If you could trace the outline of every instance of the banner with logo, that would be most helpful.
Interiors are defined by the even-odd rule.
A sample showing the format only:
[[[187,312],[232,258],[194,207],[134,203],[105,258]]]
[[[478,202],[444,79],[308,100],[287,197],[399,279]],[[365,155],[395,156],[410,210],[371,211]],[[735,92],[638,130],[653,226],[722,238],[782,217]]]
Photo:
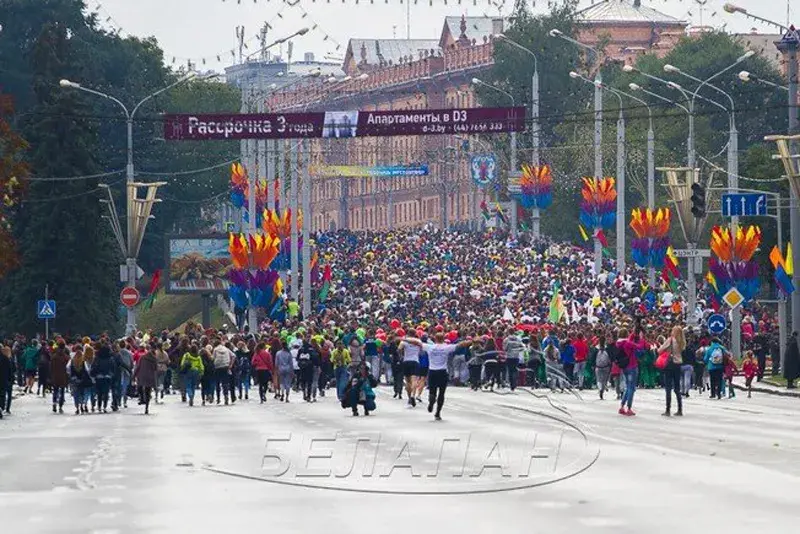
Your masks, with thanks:
[[[525,131],[525,107],[498,107],[494,108],[470,108],[419,110],[373,111],[337,111],[302,113],[237,114],[168,114],[164,116],[164,138],[171,141],[192,140],[292,139],[303,138],[343,139],[360,137],[500,133]]]

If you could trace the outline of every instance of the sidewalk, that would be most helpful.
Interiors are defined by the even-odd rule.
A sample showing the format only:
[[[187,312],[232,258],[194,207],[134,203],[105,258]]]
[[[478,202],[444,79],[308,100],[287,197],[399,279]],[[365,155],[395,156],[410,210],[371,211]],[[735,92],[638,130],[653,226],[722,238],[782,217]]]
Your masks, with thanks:
[[[755,392],[771,394],[780,396],[800,398],[800,389],[794,389],[790,390],[785,387],[775,385],[768,383],[769,377],[765,375],[762,382],[758,382],[754,379],[752,386],[752,391]],[[741,390],[746,390],[745,385],[745,378],[742,376],[735,376],[733,382],[734,388]]]

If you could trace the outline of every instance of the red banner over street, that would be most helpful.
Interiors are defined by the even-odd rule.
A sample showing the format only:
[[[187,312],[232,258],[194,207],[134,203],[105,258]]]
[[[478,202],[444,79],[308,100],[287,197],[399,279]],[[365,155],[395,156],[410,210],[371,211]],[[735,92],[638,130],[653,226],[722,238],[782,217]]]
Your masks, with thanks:
[[[384,136],[498,133],[525,131],[525,107],[508,108],[469,108],[422,110],[372,111],[337,111],[302,113],[237,114],[176,114],[164,116],[164,136],[166,140],[231,140],[254,139],[328,138],[333,139]]]

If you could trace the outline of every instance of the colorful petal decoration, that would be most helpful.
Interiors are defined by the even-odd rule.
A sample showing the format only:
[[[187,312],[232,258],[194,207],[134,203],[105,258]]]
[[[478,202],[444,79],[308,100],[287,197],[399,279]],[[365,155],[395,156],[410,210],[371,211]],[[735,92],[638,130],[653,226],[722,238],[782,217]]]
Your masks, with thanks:
[[[550,166],[546,165],[536,166],[522,165],[522,175],[520,181],[520,202],[523,207],[527,209],[535,208],[542,209],[548,208],[552,203],[552,174]]]
[[[616,219],[616,208],[615,204],[617,196],[615,188],[615,178],[609,177],[599,179],[583,177],[583,181],[580,221],[583,225],[589,228],[610,228],[614,226]]]

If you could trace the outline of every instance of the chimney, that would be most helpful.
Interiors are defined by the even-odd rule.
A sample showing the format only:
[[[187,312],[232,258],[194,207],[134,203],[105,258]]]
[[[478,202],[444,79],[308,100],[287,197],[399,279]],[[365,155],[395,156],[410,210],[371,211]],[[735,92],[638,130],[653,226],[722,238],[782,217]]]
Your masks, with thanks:
[[[498,35],[504,33],[504,20],[501,18],[493,18],[492,21],[492,35]]]
[[[315,57],[313,52],[307,52],[305,53],[304,54],[304,62],[310,63],[308,62],[314,62]]]

